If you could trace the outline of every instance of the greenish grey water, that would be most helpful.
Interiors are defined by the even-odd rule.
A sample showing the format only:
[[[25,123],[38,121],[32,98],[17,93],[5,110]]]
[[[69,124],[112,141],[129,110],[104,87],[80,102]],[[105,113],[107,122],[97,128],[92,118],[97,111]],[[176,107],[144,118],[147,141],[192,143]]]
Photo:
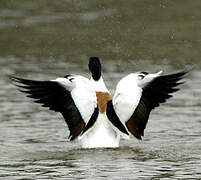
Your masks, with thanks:
[[[43,0],[34,1],[28,0],[0,0],[0,117],[0,179],[102,179],[201,179],[201,92],[201,53],[200,48],[201,30],[201,13],[200,9],[201,1],[170,1],[164,0],[160,1],[136,0],[121,1],[107,0],[99,1],[65,0],[53,1]],[[83,150],[73,143],[67,142],[68,130],[63,119],[59,114],[51,112],[37,105],[16,90],[6,76],[11,74],[34,79],[51,79],[71,73],[81,74],[87,77],[87,63],[90,56],[100,56],[103,63],[103,74],[107,87],[114,93],[116,85],[120,78],[129,73],[142,70],[152,72],[162,70],[166,73],[174,72],[186,68],[194,68],[186,79],[186,83],[168,102],[152,112],[145,134],[144,140],[140,142],[135,139],[121,141],[120,149],[99,149]]]

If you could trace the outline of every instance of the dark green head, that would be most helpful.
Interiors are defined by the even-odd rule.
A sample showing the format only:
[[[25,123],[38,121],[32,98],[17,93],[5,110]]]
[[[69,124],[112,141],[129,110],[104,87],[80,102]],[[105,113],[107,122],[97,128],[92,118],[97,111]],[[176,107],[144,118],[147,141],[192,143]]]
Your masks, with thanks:
[[[92,74],[93,79],[96,81],[100,79],[101,75],[101,65],[100,61],[98,57],[90,57],[89,60],[89,65],[88,63],[89,71],[89,72],[93,73]]]

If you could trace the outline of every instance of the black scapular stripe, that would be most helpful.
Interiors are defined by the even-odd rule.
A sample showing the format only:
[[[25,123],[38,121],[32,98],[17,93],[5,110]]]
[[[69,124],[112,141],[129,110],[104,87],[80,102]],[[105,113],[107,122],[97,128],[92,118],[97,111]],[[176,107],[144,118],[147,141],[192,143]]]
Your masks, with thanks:
[[[129,135],[126,129],[123,124],[122,124],[115,111],[112,103],[112,100],[110,100],[109,102],[108,100],[106,114],[108,118],[114,126],[118,129],[123,133]]]
[[[83,134],[93,126],[97,119],[99,112],[99,111],[98,107],[96,107],[89,121],[82,132],[81,135]]]

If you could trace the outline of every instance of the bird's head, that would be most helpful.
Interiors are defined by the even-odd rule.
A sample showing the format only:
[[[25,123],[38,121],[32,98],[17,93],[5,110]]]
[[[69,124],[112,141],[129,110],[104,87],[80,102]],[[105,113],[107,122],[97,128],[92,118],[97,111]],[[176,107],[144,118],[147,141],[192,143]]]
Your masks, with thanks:
[[[98,57],[90,57],[89,60],[88,69],[89,67],[89,72],[93,73],[92,74],[93,79],[97,81],[98,80],[100,79],[101,75],[101,65],[100,61]]]

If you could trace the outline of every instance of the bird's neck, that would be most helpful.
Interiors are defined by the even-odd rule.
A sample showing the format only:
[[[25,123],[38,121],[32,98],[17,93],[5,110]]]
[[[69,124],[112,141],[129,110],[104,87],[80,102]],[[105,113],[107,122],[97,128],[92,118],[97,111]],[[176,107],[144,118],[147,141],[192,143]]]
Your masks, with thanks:
[[[100,80],[94,80],[92,76],[91,79],[91,81],[93,84],[95,91],[97,92],[101,91],[99,92],[109,92],[105,85],[104,81],[102,77],[102,76],[98,79]]]
[[[94,70],[90,71],[92,72],[92,78],[96,81],[98,81],[101,77],[101,69],[96,69],[98,70]]]

